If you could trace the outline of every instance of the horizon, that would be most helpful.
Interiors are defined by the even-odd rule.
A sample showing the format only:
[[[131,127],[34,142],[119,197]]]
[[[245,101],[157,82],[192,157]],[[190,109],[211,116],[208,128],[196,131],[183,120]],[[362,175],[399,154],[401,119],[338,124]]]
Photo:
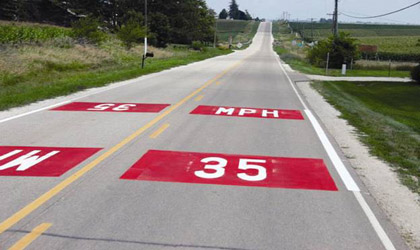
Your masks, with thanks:
[[[248,10],[253,18],[259,17],[269,20],[277,20],[281,19],[284,11],[288,12],[292,15],[289,21],[310,21],[311,17],[318,22],[322,18],[331,19],[326,13],[332,13],[334,8],[334,4],[333,0],[325,0],[315,3],[309,0],[299,0],[292,2],[281,0],[265,0],[262,6],[261,1],[249,0],[235,0],[241,10]],[[407,6],[415,3],[414,0],[403,0],[384,3],[384,1],[378,0],[372,0],[368,2],[360,0],[341,0],[339,3],[339,11],[349,15],[362,16],[370,16],[387,13]],[[389,16],[371,19],[355,19],[339,15],[339,23],[383,24],[404,25],[420,25],[420,4],[411,8]],[[205,0],[209,8],[214,9],[218,15],[224,7],[227,11],[231,0]],[[361,11],[359,10],[361,5],[366,9],[371,11]],[[301,11],[306,8],[310,11]]]

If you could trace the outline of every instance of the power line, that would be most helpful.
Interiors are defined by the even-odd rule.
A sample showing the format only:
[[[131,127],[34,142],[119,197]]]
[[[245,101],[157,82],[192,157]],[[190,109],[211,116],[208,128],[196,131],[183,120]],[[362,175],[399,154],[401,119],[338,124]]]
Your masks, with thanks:
[[[406,21],[397,20],[383,17],[379,18],[377,19],[379,19],[390,22],[401,23],[401,24],[405,24],[408,22]],[[355,14],[353,15],[358,15],[367,16],[366,14],[358,12],[348,11],[346,12],[349,13],[352,15]]]
[[[339,13],[347,17],[361,19],[369,19],[381,17],[397,13],[415,6],[419,4],[420,4],[420,1],[413,4],[403,8],[399,9],[398,10],[383,14],[375,16],[361,17],[349,15],[342,12]]]

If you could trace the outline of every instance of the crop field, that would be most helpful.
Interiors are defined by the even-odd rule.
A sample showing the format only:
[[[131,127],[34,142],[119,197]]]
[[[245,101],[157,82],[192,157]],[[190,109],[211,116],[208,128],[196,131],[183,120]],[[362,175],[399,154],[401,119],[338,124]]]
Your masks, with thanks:
[[[223,43],[227,43],[231,35],[233,39],[233,43],[239,43],[237,42],[245,43],[252,39],[256,32],[258,28],[259,22],[254,21],[232,20],[222,20],[218,19],[217,22],[217,33],[218,41]]]
[[[71,36],[71,29],[55,26],[36,24],[17,23],[1,21],[0,24],[0,44],[20,43],[24,43],[43,42],[51,39],[58,38],[62,38]]]
[[[369,45],[378,45],[378,51],[381,52],[405,53],[420,53],[420,36],[385,36],[381,37],[358,37],[359,43]]]
[[[383,60],[404,61],[416,61],[420,56],[420,26],[410,25],[385,25],[363,24],[339,24],[339,31],[350,33],[353,37],[357,39],[359,44],[370,45],[374,45],[378,46],[378,57]],[[306,41],[323,39],[331,35],[331,24],[327,23],[302,23],[292,22],[290,25],[294,32],[298,32]],[[370,58],[375,55],[371,54]]]
[[[420,26],[410,25],[385,25],[363,24],[339,24],[339,31],[349,32],[353,37],[371,37],[384,36],[388,37],[393,36],[420,36]],[[331,33],[332,24],[328,23],[315,23],[305,22],[303,23],[291,22],[290,25],[293,30],[302,34],[306,37],[310,38],[313,33],[313,37],[317,39],[326,37],[330,35]]]

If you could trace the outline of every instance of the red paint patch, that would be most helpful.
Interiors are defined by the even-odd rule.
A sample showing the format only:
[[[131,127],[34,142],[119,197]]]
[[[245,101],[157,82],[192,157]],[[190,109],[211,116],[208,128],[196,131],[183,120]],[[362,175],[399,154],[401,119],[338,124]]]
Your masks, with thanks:
[[[304,118],[299,110],[291,110],[271,109],[251,108],[237,107],[215,106],[210,106],[200,105],[194,110],[189,114],[210,115],[226,116],[245,117],[261,118],[276,119],[288,119],[303,120]]]
[[[100,150],[100,148],[69,148],[47,147],[30,147],[8,146],[0,146],[0,176],[60,176]]]
[[[125,173],[121,177],[121,179],[136,180],[174,182],[229,185],[250,186],[276,188],[305,189],[320,190],[337,191],[337,188],[322,159],[269,157],[259,156],[233,155],[217,154],[150,150]]]
[[[132,112],[157,113],[161,111],[171,105],[167,104],[156,104],[134,103],[104,103],[82,102],[73,102],[50,110],[57,111],[79,111],[102,112]]]

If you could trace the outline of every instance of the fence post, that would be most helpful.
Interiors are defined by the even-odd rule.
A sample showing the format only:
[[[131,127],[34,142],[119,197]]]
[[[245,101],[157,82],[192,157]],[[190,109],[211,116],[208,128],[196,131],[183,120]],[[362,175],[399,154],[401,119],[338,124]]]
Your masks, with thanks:
[[[391,58],[389,61],[389,72],[388,77],[392,76],[391,75]]]
[[[329,64],[330,54],[328,51],[327,56],[326,71],[326,75],[328,75]]]

